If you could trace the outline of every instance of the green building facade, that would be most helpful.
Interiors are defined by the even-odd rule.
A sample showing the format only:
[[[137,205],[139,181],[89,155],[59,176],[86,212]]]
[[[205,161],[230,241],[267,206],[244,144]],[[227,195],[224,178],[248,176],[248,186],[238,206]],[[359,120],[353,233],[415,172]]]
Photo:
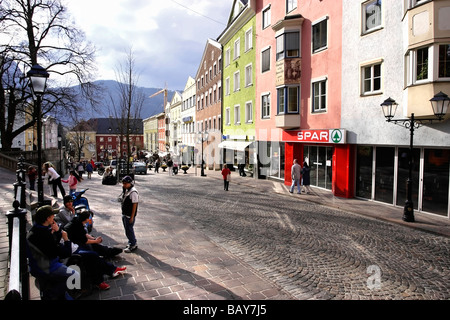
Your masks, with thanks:
[[[235,7],[235,10],[241,9],[240,13],[232,12],[229,24],[217,41],[222,44],[223,80],[222,85],[223,89],[222,118],[223,141],[219,146],[223,151],[223,159],[229,166],[243,164],[247,171],[252,171],[256,160],[256,147],[254,142],[256,137],[255,124],[255,74],[256,52],[255,47],[256,21],[254,9],[247,5],[242,8]]]

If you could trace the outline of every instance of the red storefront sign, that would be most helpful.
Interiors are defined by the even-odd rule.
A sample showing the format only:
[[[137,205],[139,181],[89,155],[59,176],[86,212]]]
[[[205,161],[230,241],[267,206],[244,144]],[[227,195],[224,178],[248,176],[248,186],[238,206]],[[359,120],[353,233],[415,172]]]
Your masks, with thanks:
[[[316,143],[323,143],[342,144],[346,144],[346,131],[342,129],[326,129],[324,130],[307,130],[285,131],[282,132],[282,141],[287,142],[293,142]]]

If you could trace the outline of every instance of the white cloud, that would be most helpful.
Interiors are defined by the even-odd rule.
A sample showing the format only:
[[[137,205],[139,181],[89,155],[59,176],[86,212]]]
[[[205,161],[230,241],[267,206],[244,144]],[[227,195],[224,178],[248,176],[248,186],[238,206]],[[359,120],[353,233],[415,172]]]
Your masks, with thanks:
[[[170,89],[183,89],[188,76],[195,76],[207,38],[217,38],[224,29],[227,21],[232,0],[125,0],[78,0],[66,2],[69,12],[76,19],[76,25],[85,31],[87,39],[93,43],[98,49],[98,57],[99,79],[115,79],[114,70],[127,51],[132,47],[136,62],[136,69],[140,74],[140,85],[148,87],[163,87],[166,81]]]

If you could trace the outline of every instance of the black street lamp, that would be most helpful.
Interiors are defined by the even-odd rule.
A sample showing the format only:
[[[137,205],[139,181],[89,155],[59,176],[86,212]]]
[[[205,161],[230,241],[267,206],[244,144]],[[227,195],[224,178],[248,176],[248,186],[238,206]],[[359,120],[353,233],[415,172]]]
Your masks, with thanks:
[[[60,135],[57,136],[58,144],[59,161],[59,173],[62,177],[63,176],[62,171],[63,173],[62,166],[62,159],[61,155],[62,145],[62,136]]]
[[[37,64],[32,66],[31,70],[27,72],[27,76],[30,80],[32,92],[35,99],[35,108],[34,112],[37,125],[37,140],[38,162],[37,164],[38,168],[38,204],[39,206],[43,205],[44,201],[43,183],[42,176],[42,112],[41,108],[42,100],[42,96],[46,89],[46,85],[49,74],[44,68]]]
[[[434,121],[442,121],[446,113],[447,113],[450,101],[449,96],[442,92],[439,92],[430,100],[435,118],[422,118],[416,119],[413,112],[409,119],[393,119],[398,105],[395,101],[389,97],[381,104],[383,112],[387,122],[392,122],[395,124],[400,123],[410,130],[410,135],[409,160],[409,169],[407,183],[407,199],[404,208],[403,220],[407,222],[415,222],[412,197],[412,175],[413,143],[414,130],[427,123],[431,123]]]
[[[207,141],[208,139],[208,132],[202,132],[204,131],[198,133],[201,134],[201,144],[202,148],[201,159],[201,176],[206,176],[206,174],[204,172],[204,141]]]

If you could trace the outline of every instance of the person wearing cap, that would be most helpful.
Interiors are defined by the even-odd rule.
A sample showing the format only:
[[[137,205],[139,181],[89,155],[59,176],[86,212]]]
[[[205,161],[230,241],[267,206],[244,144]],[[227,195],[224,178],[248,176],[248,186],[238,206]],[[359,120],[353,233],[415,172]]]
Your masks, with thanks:
[[[61,230],[54,219],[55,215],[58,211],[53,209],[50,205],[46,205],[39,208],[34,216],[34,223],[27,235],[27,244],[30,252],[29,257],[31,274],[37,279],[40,285],[41,293],[41,299],[47,300],[71,299],[67,285],[69,278],[74,279],[80,279],[79,273],[75,270],[66,266],[60,260],[70,257],[72,253],[72,247],[66,232]]]
[[[61,223],[61,228],[63,227],[72,220],[75,215],[75,210],[73,206],[73,197],[70,195],[66,195],[63,199],[64,205],[59,211],[57,221]]]
[[[137,241],[135,236],[134,227],[138,206],[139,198],[138,192],[134,186],[132,178],[130,176],[126,176],[122,179],[123,187],[123,191],[120,198],[122,205],[122,220],[124,227],[126,236],[128,240],[128,246],[124,250],[124,252],[129,253],[137,249]]]

